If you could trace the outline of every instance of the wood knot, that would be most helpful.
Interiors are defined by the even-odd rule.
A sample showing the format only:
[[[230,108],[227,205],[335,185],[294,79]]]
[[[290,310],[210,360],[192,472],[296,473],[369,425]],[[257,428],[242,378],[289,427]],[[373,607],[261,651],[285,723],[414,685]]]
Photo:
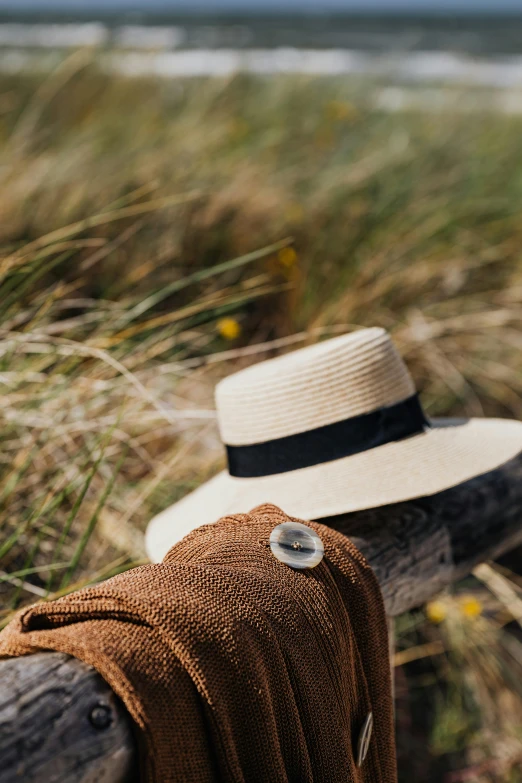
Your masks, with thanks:
[[[91,710],[89,714],[89,721],[94,728],[98,730],[105,730],[111,726],[114,720],[111,708],[107,705],[101,704],[96,704]]]

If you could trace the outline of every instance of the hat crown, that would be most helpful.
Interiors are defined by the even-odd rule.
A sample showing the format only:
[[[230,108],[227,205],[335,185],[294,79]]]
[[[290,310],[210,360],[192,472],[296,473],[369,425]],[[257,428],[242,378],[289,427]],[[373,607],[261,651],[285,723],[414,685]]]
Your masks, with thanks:
[[[393,405],[407,399],[416,392],[411,376],[387,332],[380,328],[369,328],[327,340],[249,367],[226,378],[216,386],[216,400],[219,426],[223,442],[232,446],[255,444],[313,430],[320,427]]]

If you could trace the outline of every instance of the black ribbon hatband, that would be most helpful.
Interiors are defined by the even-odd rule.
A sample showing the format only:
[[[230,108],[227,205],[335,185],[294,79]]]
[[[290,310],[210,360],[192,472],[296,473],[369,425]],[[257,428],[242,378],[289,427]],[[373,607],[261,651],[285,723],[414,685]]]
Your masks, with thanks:
[[[252,478],[284,473],[339,459],[359,453],[423,432],[429,425],[422,408],[417,393],[397,404],[299,433],[256,444],[226,446],[230,476]]]

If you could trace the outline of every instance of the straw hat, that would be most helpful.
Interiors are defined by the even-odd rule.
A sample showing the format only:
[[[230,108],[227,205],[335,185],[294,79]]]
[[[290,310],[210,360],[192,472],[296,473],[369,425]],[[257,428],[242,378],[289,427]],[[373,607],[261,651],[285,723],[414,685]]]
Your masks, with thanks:
[[[225,514],[247,512],[257,505],[270,502],[280,506],[287,514],[306,519],[317,519],[434,494],[498,467],[522,451],[522,423],[505,419],[426,420],[410,374],[386,331],[375,327],[345,335],[254,365],[223,380],[215,389],[220,432],[227,451],[229,468],[151,520],[146,536],[147,551],[152,560],[160,560],[172,545],[199,525],[213,522]]]

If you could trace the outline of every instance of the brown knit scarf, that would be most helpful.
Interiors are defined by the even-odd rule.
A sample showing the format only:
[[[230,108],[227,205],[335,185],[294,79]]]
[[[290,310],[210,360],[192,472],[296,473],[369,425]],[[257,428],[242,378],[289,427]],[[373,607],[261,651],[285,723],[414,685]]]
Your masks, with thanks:
[[[44,649],[66,652],[94,666],[124,702],[144,740],[142,780],[157,783],[286,783],[396,783],[396,769],[387,630],[382,598],[373,572],[353,544],[339,533],[318,523],[308,523],[322,539],[326,554],[316,569],[294,570],[275,559],[268,545],[271,529],[289,519],[280,509],[266,504],[247,514],[223,518],[216,524],[197,529],[170,550],[162,564],[143,566],[58,600],[23,609],[0,636],[0,657],[18,656]],[[367,759],[357,768],[357,739],[369,712],[373,712],[374,728]]]

